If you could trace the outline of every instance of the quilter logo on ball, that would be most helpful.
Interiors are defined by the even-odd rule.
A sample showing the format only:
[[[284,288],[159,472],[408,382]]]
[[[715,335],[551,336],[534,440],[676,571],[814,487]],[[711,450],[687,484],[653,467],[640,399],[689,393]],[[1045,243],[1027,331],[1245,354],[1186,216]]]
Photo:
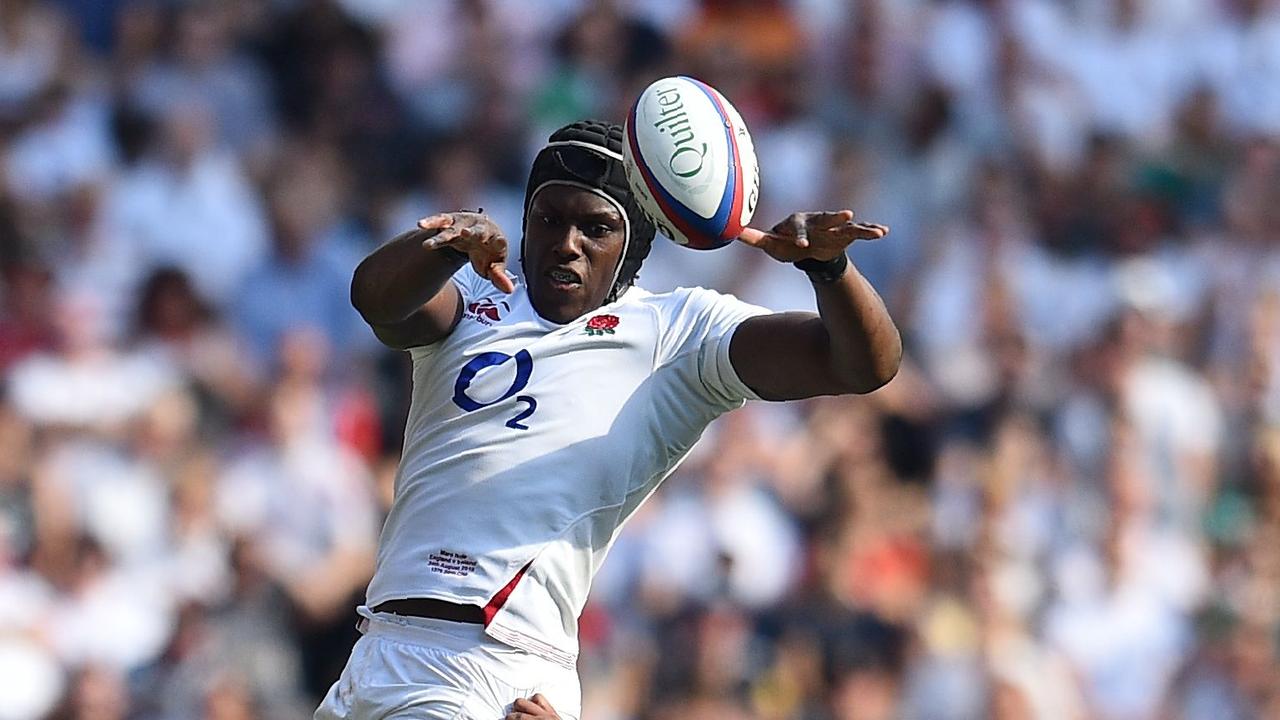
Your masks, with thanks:
[[[673,175],[687,180],[698,175],[703,169],[708,145],[704,142],[697,142],[692,128],[678,86],[658,87],[655,92],[660,109],[660,117],[652,126],[660,132],[669,135],[674,147],[667,160],[667,167]]]

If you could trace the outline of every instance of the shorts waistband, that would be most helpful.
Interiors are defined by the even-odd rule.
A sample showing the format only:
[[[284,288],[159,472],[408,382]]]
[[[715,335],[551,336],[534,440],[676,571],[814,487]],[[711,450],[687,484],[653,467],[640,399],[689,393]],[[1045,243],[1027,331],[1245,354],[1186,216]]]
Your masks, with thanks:
[[[364,604],[356,609],[361,618],[357,627],[363,634],[384,637],[406,643],[439,648],[455,652],[464,652],[482,646],[491,646],[499,652],[510,649],[487,636],[482,625],[454,622],[446,620],[405,616],[382,612],[375,612]]]

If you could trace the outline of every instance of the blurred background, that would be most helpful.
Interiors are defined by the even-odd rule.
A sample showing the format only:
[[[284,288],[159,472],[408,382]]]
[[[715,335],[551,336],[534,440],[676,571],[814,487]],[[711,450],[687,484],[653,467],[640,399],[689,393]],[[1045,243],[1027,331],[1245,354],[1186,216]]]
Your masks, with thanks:
[[[534,152],[556,126],[587,116],[618,120],[643,85],[665,74],[691,73],[722,89],[749,122],[762,164],[761,226],[795,210],[850,207],[893,233],[852,253],[902,327],[908,356],[897,380],[869,397],[747,407],[716,422],[688,462],[629,524],[604,568],[581,623],[587,720],[1276,719],[1280,710],[1280,4],[1271,0],[249,0],[2,0],[0,17],[0,718],[303,719],[345,663],[399,452],[409,386],[407,356],[381,349],[347,303],[349,275],[362,255],[430,212],[481,207],[518,238],[525,173]],[[699,254],[658,239],[640,278],[653,292],[699,283],[781,310],[813,304],[803,275],[744,247]]]

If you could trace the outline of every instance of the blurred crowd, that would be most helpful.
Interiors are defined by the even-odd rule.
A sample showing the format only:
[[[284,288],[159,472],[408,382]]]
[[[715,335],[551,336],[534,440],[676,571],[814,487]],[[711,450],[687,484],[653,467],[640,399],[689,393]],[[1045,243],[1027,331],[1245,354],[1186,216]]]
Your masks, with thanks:
[[[306,716],[345,662],[398,456],[410,381],[406,356],[380,348],[347,303],[350,271],[368,250],[433,211],[481,207],[518,238],[524,177],[533,154],[554,127],[585,116],[617,120],[645,84],[666,74],[692,74],[722,89],[748,120],[762,167],[762,226],[794,210],[849,207],[893,232],[852,252],[901,325],[908,354],[898,379],[872,396],[749,407],[718,420],[687,462],[624,530],[581,621],[587,720],[1260,720],[1280,717],[1280,1],[1248,0],[3,0],[0,20],[0,718],[281,720]],[[697,254],[658,239],[639,283],[654,292],[697,283],[778,309],[813,307],[804,276],[744,246]]]

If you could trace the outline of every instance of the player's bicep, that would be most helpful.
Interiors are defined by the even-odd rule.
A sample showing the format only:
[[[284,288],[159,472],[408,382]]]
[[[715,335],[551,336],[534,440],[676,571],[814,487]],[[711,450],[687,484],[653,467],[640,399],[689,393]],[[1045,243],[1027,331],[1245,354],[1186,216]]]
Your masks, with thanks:
[[[432,344],[448,336],[460,320],[463,308],[463,297],[454,281],[448,281],[440,291],[406,319],[394,323],[370,324],[375,336],[384,344],[395,349],[403,350]]]
[[[849,393],[834,374],[830,360],[830,342],[828,334],[817,313],[799,312],[784,312],[751,317],[741,322],[730,341],[729,360],[738,378],[762,399],[774,401],[793,400],[825,395]]]

